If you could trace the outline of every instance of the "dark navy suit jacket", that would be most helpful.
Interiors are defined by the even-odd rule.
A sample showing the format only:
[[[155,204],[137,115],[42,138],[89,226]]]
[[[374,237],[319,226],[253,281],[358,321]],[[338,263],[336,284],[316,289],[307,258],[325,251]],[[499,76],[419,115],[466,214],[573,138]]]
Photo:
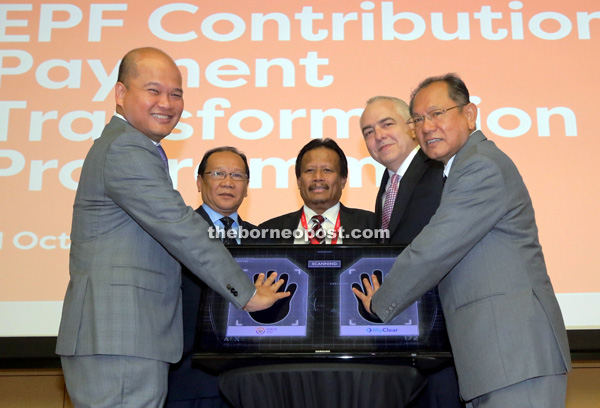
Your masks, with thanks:
[[[182,271],[182,289],[184,345],[182,360],[170,368],[167,402],[166,407],[168,407],[170,402],[189,401],[204,398],[215,398],[220,397],[218,382],[218,377],[209,374],[191,365],[197,327],[199,307],[206,285],[183,266]],[[238,214],[239,224],[243,229],[252,230],[258,227],[241,219]],[[210,218],[201,206],[195,211],[202,216],[210,226],[214,226]],[[247,239],[242,243],[254,243]]]
[[[385,243],[407,245],[418,235],[436,211],[440,202],[443,185],[443,163],[430,159],[419,149],[401,180],[389,225],[390,237]],[[381,181],[381,185],[376,200],[375,209],[377,228],[381,228],[382,210],[382,198],[389,179],[389,172],[385,171]]]

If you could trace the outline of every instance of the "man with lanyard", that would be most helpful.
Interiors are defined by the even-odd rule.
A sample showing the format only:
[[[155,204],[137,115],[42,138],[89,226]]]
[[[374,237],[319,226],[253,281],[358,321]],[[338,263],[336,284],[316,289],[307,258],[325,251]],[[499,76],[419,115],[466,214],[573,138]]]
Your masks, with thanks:
[[[373,242],[372,231],[375,225],[374,213],[368,211],[346,207],[339,201],[348,176],[348,166],[345,154],[334,140],[328,139],[314,139],[303,147],[297,157],[295,167],[298,189],[305,205],[300,210],[273,218],[259,225],[271,243],[308,244],[352,244]]]

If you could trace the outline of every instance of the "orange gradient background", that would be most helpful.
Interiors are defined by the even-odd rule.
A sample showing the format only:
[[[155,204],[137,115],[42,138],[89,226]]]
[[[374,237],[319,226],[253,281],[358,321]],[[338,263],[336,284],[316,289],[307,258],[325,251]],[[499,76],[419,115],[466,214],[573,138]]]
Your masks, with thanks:
[[[294,159],[300,148],[312,138],[311,123],[338,142],[350,159],[368,158],[356,115],[339,123],[329,116],[321,122],[311,118],[311,111],[337,109],[345,112],[363,108],[367,99],[376,95],[392,95],[408,100],[411,90],[427,76],[456,72],[464,79],[473,97],[478,98],[481,130],[514,160],[531,192],[550,277],[558,294],[600,292],[598,245],[600,238],[598,223],[600,192],[595,153],[600,151],[600,136],[597,130],[600,88],[597,71],[600,64],[600,8],[596,1],[456,1],[444,6],[438,2],[300,1],[253,1],[185,2],[198,9],[194,12],[174,11],[163,18],[162,27],[173,34],[195,32],[198,38],[180,43],[155,36],[148,23],[155,10],[173,3],[163,0],[148,0],[143,2],[123,1],[69,2],[63,4],[81,10],[82,20],[73,27],[52,29],[50,41],[40,41],[40,21],[47,21],[48,3],[19,1],[0,7],[0,118],[5,138],[0,131],[0,190],[2,194],[0,221],[0,302],[62,301],[68,280],[68,251],[51,238],[70,233],[72,207],[75,191],[60,182],[59,173],[67,163],[84,158],[92,143],[91,136],[81,141],[68,140],[59,129],[59,121],[72,111],[104,112],[103,126],[114,112],[113,90],[101,101],[92,101],[101,86],[88,61],[99,60],[108,76],[129,49],[148,45],[163,49],[176,60],[193,59],[200,68],[197,86],[188,86],[191,72],[183,67],[185,110],[191,115],[180,122],[193,128],[191,137],[178,141],[179,130],[163,144],[169,157],[174,180],[186,203],[194,208],[202,203],[195,184],[195,169],[206,149],[229,144],[243,150],[254,163],[271,158]],[[274,216],[298,209],[302,205],[291,166],[287,178],[287,188],[276,187],[275,168],[268,166],[252,175],[250,191],[239,212],[243,218],[256,224]],[[345,205],[373,210],[379,179],[373,166],[365,164],[360,174],[351,172],[350,177],[358,186],[346,185],[342,199]],[[44,63],[51,60],[81,60],[80,87],[48,89],[37,82]],[[393,7],[393,14],[410,13],[422,17],[426,31],[415,39],[382,39],[382,7]],[[257,140],[245,140],[232,134],[228,126],[234,113],[252,109],[261,111],[273,118],[273,131]],[[246,23],[241,37],[228,41],[215,41],[202,34],[203,21],[220,12],[235,15]],[[501,136],[489,128],[488,117],[502,108],[518,109],[531,119],[531,128],[518,137]],[[226,89],[210,83],[204,72],[210,63],[229,57],[248,65],[249,75],[220,76],[223,80],[245,79],[246,85]],[[284,87],[282,69],[276,66],[267,71],[268,86],[256,86],[256,59],[285,58],[294,64],[294,87]],[[251,40],[252,15],[273,13],[286,16],[290,23],[290,40],[279,40],[276,22],[265,22],[263,41]],[[550,136],[540,136],[537,108],[569,108],[576,118],[576,135],[567,136],[563,118],[556,114],[550,118]],[[224,115],[215,119],[215,139],[203,140],[203,118],[196,115],[212,97],[228,99],[230,107],[217,107]],[[432,32],[432,13],[441,13],[445,32],[455,33],[459,14],[468,16],[469,39],[440,40]],[[312,33],[327,29],[327,38],[314,42],[303,37],[299,20],[294,16],[308,6],[323,18],[313,20]],[[299,62],[312,52],[328,62],[318,66],[318,78],[333,77],[332,84],[322,87],[311,86],[306,79],[306,67]],[[93,6],[119,4],[127,10],[103,11],[102,19],[119,23],[100,27],[100,41],[88,41],[90,27],[99,24]],[[506,38],[495,40],[485,38],[478,14],[486,7],[501,16],[491,20],[492,31],[508,30]],[[280,138],[280,110],[306,110],[306,115],[292,121],[291,139]],[[15,237],[26,230],[55,248],[18,249],[15,245]],[[544,39],[534,34],[528,25],[541,15],[545,16],[538,30],[552,34],[566,29],[565,20],[572,26],[562,38]],[[54,110],[57,118],[44,121],[40,140],[32,140],[32,118]],[[358,18],[345,23],[343,39],[332,39],[333,20],[352,13]],[[34,65],[24,73],[12,74],[21,62],[11,52],[28,52]],[[18,152],[26,162],[16,175],[5,175],[12,164],[6,152]],[[41,181],[32,175],[39,162],[59,161],[43,172],[40,190],[30,191],[29,186]],[[515,129],[521,123],[516,116],[505,113],[494,128]],[[406,17],[392,25],[397,33],[409,34],[416,28]],[[51,68],[47,76],[56,83],[69,78],[66,68]],[[82,134],[92,130],[91,120],[77,119],[71,129]],[[260,120],[249,118],[240,123],[244,131],[257,131],[263,124]],[[374,40],[363,40],[361,26],[372,17]],[[213,29],[222,34],[231,33],[233,24],[220,20]],[[513,39],[514,21],[523,21],[523,39]],[[70,19],[69,11],[56,11],[51,18],[56,22]],[[26,101],[26,108],[1,110],[15,101]],[[578,20],[578,12],[592,16],[588,24]],[[580,38],[583,26],[589,27],[590,39]],[[32,239],[22,236],[19,245],[27,245]],[[193,166],[176,168],[187,159]],[[80,170],[76,170],[70,176],[76,183]],[[341,124],[349,130],[337,132]],[[30,9],[17,10],[12,4]]]

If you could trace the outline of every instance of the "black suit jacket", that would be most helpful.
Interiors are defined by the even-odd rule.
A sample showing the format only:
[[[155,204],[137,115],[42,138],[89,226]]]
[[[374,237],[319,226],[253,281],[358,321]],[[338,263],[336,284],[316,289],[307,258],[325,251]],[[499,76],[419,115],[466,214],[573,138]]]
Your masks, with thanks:
[[[389,225],[390,237],[385,243],[407,245],[418,235],[436,211],[440,202],[443,185],[443,166],[441,162],[429,159],[420,148],[401,180]],[[381,185],[376,200],[375,209],[377,228],[381,228],[382,208],[382,199],[389,177],[389,172],[385,171],[381,181]]]
[[[349,235],[351,231],[355,229],[364,230],[373,230],[375,227],[375,214],[369,211],[353,208],[349,208],[340,203],[340,224],[344,231],[343,244],[362,244],[373,243],[377,242],[371,238],[353,238]],[[283,230],[285,229],[293,231],[297,228],[300,221],[303,209],[273,218],[264,222],[259,225],[259,229],[263,231],[263,235],[269,239],[269,243],[294,244],[294,236],[286,239],[282,238],[278,239],[270,237],[269,233],[264,230]]]
[[[238,222],[242,229],[249,230],[255,230],[259,228],[255,225],[250,223],[242,220],[238,213]],[[209,226],[214,227],[214,225],[209,216],[203,208],[202,205],[196,209],[196,212],[202,216],[207,222]],[[249,237],[242,241],[241,240],[241,244],[256,244],[259,242]]]
[[[206,373],[198,368],[192,368],[191,363],[194,348],[198,317],[199,307],[206,285],[186,268],[182,266],[182,290],[184,346],[182,359],[176,364],[170,367],[167,402],[166,407],[168,407],[170,402],[199,399],[200,398],[214,398],[220,396],[218,385],[218,377]],[[201,205],[196,212],[202,216],[211,227],[215,226]],[[253,230],[258,228],[254,225],[242,220],[238,214],[238,223],[244,229]],[[250,239],[245,239],[242,244],[256,243]]]

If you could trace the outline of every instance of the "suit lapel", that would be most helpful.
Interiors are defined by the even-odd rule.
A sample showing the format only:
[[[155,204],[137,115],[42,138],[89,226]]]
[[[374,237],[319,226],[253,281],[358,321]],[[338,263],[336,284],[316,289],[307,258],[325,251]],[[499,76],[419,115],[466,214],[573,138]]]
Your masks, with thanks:
[[[289,216],[285,221],[285,224],[283,228],[293,230],[291,231],[296,230],[300,221],[303,210],[303,208],[301,208],[301,209],[295,212],[290,214],[290,218]]]
[[[299,225],[303,210],[303,208],[293,213],[289,214],[289,216],[285,218],[284,222],[282,224],[282,229],[287,229],[293,231],[295,231]],[[288,243],[293,244],[295,240],[293,234],[292,237],[284,240],[284,243]]]
[[[354,229],[355,225],[353,222],[352,211],[346,207],[340,202],[340,208],[339,212],[340,222],[340,226],[343,227],[346,232],[348,232]]]
[[[130,123],[118,117],[113,116],[106,128],[114,126],[118,128],[119,124],[124,125],[123,132],[133,133],[139,135],[144,141],[144,143],[152,153],[160,162],[161,166],[166,173],[170,184],[173,185],[172,180],[170,176],[170,172],[165,168],[163,160],[159,152],[157,147],[154,142],[138,130],[133,127]]]
[[[389,225],[390,236],[392,236],[399,225],[411,196],[418,182],[426,170],[427,166],[425,164],[426,157],[419,148],[419,150],[412,161],[403,177],[401,178]]]
[[[476,148],[477,144],[487,139],[483,133],[478,130],[473,133],[457,153],[450,170],[450,176],[452,173],[452,169],[459,166],[460,163],[465,156],[469,156],[468,151],[473,148]]]
[[[382,177],[379,190],[377,194],[375,206],[375,210],[376,224],[377,228],[380,229],[382,225],[382,208],[383,204],[382,202],[385,191],[389,178],[389,172],[386,168]]]

